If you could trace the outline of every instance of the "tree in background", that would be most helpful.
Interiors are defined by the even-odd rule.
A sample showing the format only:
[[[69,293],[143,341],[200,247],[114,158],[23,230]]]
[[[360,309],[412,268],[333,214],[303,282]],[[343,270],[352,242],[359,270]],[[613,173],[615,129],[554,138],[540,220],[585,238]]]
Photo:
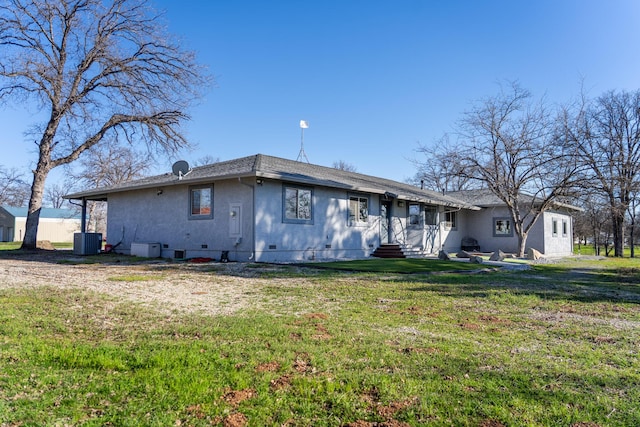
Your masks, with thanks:
[[[125,146],[113,141],[108,144],[97,145],[87,151],[87,155],[79,160],[80,169],[70,175],[76,187],[85,188],[91,188],[108,187],[144,177],[155,162],[151,153],[134,151],[130,146]],[[93,201],[88,203],[87,210],[88,215],[87,224],[90,231],[106,233],[106,202]]]
[[[564,114],[565,138],[573,145],[581,163],[587,167],[586,180],[588,187],[596,189],[605,198],[612,224],[614,252],[614,256],[622,257],[625,243],[625,223],[633,198],[640,188],[640,91],[632,92],[620,92],[610,91],[592,101],[587,101],[584,97],[576,108],[566,108]]]
[[[15,169],[6,169],[0,165],[0,205],[5,205],[19,207],[24,206],[29,196],[29,186],[26,182],[21,174]]]
[[[451,148],[450,136],[446,133],[438,142],[431,146],[420,144],[416,151],[424,156],[421,160],[412,160],[418,170],[414,177],[410,182],[414,185],[429,189],[443,193],[448,192],[467,190],[475,188],[481,184],[471,179],[467,174],[462,173],[463,164],[461,153]]]
[[[67,201],[62,197],[65,195],[70,193],[74,187],[75,181],[71,180],[65,180],[62,182],[57,182],[53,184],[48,185],[45,191],[43,199],[43,205],[48,205],[54,208],[62,208]]]
[[[44,115],[44,122],[37,125],[36,143],[39,149],[31,189],[23,248],[35,248],[39,218],[47,176],[52,169],[74,162],[87,150],[106,141],[125,141],[131,144],[144,143],[149,149],[172,153],[188,144],[180,130],[180,124],[187,119],[186,110],[209,80],[197,64],[193,53],[184,50],[164,30],[159,15],[149,8],[145,0],[0,0],[0,101],[33,102]]]
[[[528,234],[542,213],[550,209],[568,197],[579,168],[564,145],[558,143],[555,119],[543,101],[533,102],[531,94],[517,83],[511,83],[506,91],[502,87],[499,94],[479,101],[460,120],[457,131],[458,141],[455,146],[450,145],[437,154],[444,160],[448,158],[454,159],[455,166],[450,174],[464,180],[472,181],[488,189],[508,207],[518,241],[518,255],[524,256]]]
[[[357,168],[354,165],[342,160],[333,162],[332,167],[336,169],[351,172],[357,172]]]

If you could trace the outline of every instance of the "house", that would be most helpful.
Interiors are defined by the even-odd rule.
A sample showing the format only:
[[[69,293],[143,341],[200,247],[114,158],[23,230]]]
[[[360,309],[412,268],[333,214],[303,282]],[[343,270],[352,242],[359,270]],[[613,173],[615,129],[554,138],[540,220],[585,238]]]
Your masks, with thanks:
[[[47,240],[53,242],[73,242],[74,234],[81,230],[81,215],[74,211],[69,209],[42,208],[40,214],[38,227],[37,240]],[[0,206],[0,241],[5,242],[22,241],[25,231],[28,208],[24,207],[20,207]]]
[[[289,262],[315,260],[368,258],[382,246],[393,244],[419,255],[432,254],[442,249],[454,252],[459,251],[461,239],[476,230],[472,218],[484,209],[457,198],[387,179],[265,155],[258,154],[190,169],[182,162],[175,163],[173,172],[129,182],[115,186],[89,190],[65,196],[85,203],[91,200],[108,202],[106,241],[116,252],[131,253],[132,246],[147,245],[159,246],[161,257],[189,258],[204,257],[227,260],[266,262]]]
[[[470,215],[463,213],[461,219],[466,225],[467,233],[475,238],[481,245],[482,251],[489,252],[500,250],[513,253],[518,253],[518,238],[514,231],[509,211],[504,202],[487,189],[471,190],[446,193],[450,196],[482,208]],[[573,223],[571,214],[581,209],[567,204],[556,203],[552,209],[545,211],[533,226],[527,237],[526,248],[534,248],[547,256],[565,256],[573,253]],[[521,195],[522,201],[527,205],[534,202],[533,197],[526,195]]]

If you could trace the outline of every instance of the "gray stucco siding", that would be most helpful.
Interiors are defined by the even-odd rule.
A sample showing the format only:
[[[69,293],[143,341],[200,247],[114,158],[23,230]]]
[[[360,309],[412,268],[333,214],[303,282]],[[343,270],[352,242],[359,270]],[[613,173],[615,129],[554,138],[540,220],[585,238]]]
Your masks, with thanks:
[[[283,186],[300,187],[296,184],[289,184],[274,180],[269,180],[256,187],[255,208],[256,233],[255,256],[256,261],[270,262],[289,261],[303,261],[324,259],[359,258],[369,256],[379,243],[379,203],[377,195],[357,193],[368,198],[368,219],[367,224],[349,225],[348,197],[350,193],[346,190],[315,186],[307,188],[312,189],[312,217],[310,221],[296,223],[285,221],[283,210]]]
[[[252,238],[253,234],[251,213],[252,195],[251,188],[233,180],[213,183],[213,218],[201,219],[189,219],[190,201],[190,188],[188,184],[161,188],[162,192],[158,195],[160,188],[110,194],[108,202],[107,242],[113,245],[120,243],[116,251],[126,253],[130,251],[131,243],[142,243],[157,242],[162,244],[162,257],[173,257],[176,250],[183,251],[186,258],[203,257],[219,258],[222,251],[229,251],[230,259],[247,260],[252,252]],[[232,236],[230,232],[231,206],[241,206],[241,234]]]
[[[534,225],[527,235],[526,249],[533,248],[546,255],[568,255],[572,253],[572,226],[571,217],[565,213],[559,212],[545,212]],[[494,231],[496,219],[510,219],[509,212],[506,207],[488,207],[479,211],[467,212],[464,218],[468,235],[478,240],[482,252],[493,252],[499,250],[508,253],[518,253],[518,239],[511,223],[512,231],[510,235],[497,235]],[[553,235],[552,228],[552,222],[555,217],[558,225],[558,235]],[[567,222],[567,236],[562,235],[562,221]]]

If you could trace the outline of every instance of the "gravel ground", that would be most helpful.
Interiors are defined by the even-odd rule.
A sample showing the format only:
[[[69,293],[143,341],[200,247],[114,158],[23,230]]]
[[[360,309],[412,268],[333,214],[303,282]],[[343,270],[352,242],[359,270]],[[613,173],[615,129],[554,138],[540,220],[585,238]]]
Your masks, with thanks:
[[[169,262],[165,260],[154,260],[138,263],[127,263],[126,258],[105,256],[105,263],[88,264],[86,258],[73,255],[70,251],[39,251],[31,253],[13,253],[0,255],[0,289],[52,287],[63,289],[83,289],[122,298],[170,313],[183,312],[204,312],[212,315],[233,313],[259,305],[263,308],[266,303],[281,305],[278,301],[270,301],[264,290],[267,286],[303,286],[306,279],[286,277],[263,279],[256,276],[268,269],[275,271],[284,267],[266,265],[258,267],[244,263],[227,263],[211,262],[207,263]]]

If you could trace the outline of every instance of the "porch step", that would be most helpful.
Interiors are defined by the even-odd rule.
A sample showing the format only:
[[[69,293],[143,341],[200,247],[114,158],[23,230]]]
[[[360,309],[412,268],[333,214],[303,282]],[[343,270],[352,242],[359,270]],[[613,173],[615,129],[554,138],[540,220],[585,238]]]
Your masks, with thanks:
[[[419,248],[415,247],[402,247],[402,250],[406,258],[424,258],[425,256],[425,251]]]
[[[405,254],[399,244],[383,244],[377,248],[370,256],[376,257],[383,258],[406,258]]]

